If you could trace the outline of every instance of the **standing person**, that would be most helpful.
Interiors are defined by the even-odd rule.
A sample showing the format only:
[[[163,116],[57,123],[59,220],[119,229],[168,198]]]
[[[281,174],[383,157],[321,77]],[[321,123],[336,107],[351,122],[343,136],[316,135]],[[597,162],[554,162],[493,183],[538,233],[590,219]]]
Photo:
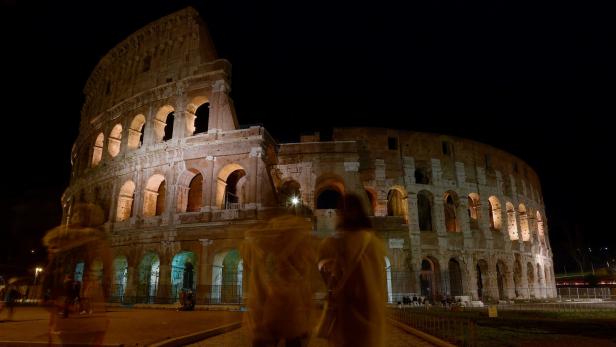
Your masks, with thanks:
[[[313,274],[316,262],[316,246],[312,241],[310,223],[303,218],[292,215],[283,215],[271,219],[265,227],[247,231],[246,238],[241,247],[241,254],[244,261],[244,270],[248,275],[248,282],[246,300],[248,311],[246,317],[253,347],[278,346],[279,341],[284,340],[286,347],[299,347],[307,344],[311,330],[312,292],[311,274]]]
[[[349,346],[384,347],[385,323],[385,305],[387,299],[385,265],[385,251],[382,243],[371,228],[371,224],[357,195],[348,194],[343,197],[343,204],[336,233],[324,239],[319,249],[319,270],[328,288],[328,303],[330,317],[323,315],[319,335],[328,339],[330,346],[343,347]]]
[[[5,304],[8,311],[7,321],[12,321],[14,313],[14,309],[16,302],[17,299],[21,296],[19,292],[15,286],[11,284],[6,292],[5,297]]]
[[[63,282],[64,294],[64,301],[62,315],[63,318],[67,318],[69,314],[70,308],[73,302],[74,297],[73,282],[71,274],[66,274]]]

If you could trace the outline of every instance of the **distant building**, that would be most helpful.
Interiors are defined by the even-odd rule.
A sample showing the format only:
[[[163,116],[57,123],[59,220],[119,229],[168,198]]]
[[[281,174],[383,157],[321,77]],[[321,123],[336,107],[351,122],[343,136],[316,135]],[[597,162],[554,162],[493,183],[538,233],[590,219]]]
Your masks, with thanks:
[[[63,198],[64,220],[69,220],[73,205],[86,202],[101,206],[105,214],[104,230],[109,234],[113,256],[113,293],[117,300],[148,302],[175,302],[181,288],[193,287],[199,302],[229,303],[240,301],[242,290],[242,261],[237,250],[246,229],[263,222],[273,209],[287,206],[293,196],[309,209],[316,235],[323,236],[334,231],[337,201],[346,192],[358,193],[369,207],[375,229],[387,247],[387,285],[391,302],[411,293],[435,298],[444,295],[467,295],[480,299],[543,298],[556,296],[552,258],[540,182],[535,172],[524,161],[488,145],[449,136],[391,129],[351,128],[333,130],[333,141],[321,142],[318,134],[306,135],[301,143],[278,143],[262,126],[240,127],[229,95],[231,64],[217,56],[204,24],[194,9],[186,8],[149,24],[121,42],[99,61],[86,84],[80,131],[72,151],[72,178]],[[72,258],[78,277],[94,263],[98,272],[101,264],[86,254]]]

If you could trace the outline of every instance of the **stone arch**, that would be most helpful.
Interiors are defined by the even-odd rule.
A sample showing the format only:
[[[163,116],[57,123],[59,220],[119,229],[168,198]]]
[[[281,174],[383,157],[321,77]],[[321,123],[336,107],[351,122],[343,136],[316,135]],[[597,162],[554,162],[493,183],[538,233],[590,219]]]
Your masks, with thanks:
[[[488,274],[488,264],[486,260],[480,259],[477,263],[476,268],[477,290],[477,296],[480,300],[484,300],[486,297],[487,291],[489,287]]]
[[[73,277],[74,281],[76,281],[83,282],[83,278],[85,270],[85,262],[82,260],[78,260],[75,265],[75,268]]]
[[[432,300],[436,299],[436,296],[440,294],[440,269],[438,261],[436,258],[429,256],[422,258],[420,273],[419,275],[421,295]]]
[[[507,219],[508,225],[508,231],[510,239],[511,240],[518,240],[519,238],[517,227],[517,223],[515,210],[513,204],[510,202],[506,202]]]
[[[199,212],[203,203],[203,174],[198,168],[190,168],[181,173],[177,181],[177,192],[178,196],[176,208],[178,212]]]
[[[119,302],[123,302],[127,283],[128,273],[128,262],[126,256],[121,255],[114,258],[113,263],[113,284],[112,293],[113,301]]]
[[[513,267],[514,267],[514,272],[513,276],[514,284],[514,289],[515,297],[517,298],[521,297],[524,289],[522,286],[523,281],[522,276],[523,276],[521,263],[518,257],[516,256]]]
[[[390,188],[387,199],[387,216],[399,216],[403,217],[405,224],[408,224],[408,196],[405,189],[399,186],[395,186]]]
[[[433,231],[433,226],[434,224],[432,210],[434,198],[431,192],[426,190],[422,190],[418,192],[417,197],[418,201],[417,202],[419,225],[420,231]]]
[[[127,180],[122,186],[119,193],[118,198],[116,217],[116,221],[123,221],[128,219],[133,216],[133,208],[134,198],[135,184],[132,180]]]
[[[278,194],[279,202],[281,206],[289,207],[293,205],[293,199],[295,198],[299,202],[301,199],[301,187],[300,183],[295,180],[291,179],[286,179],[281,185]]]
[[[315,186],[315,209],[336,209],[340,207],[342,197],[345,192],[344,180],[337,175],[331,174],[323,174],[317,180]]]
[[[146,120],[144,114],[137,114],[133,119],[128,130],[128,141],[127,145],[129,150],[133,150],[141,147],[143,143],[143,138],[145,130],[145,126]]]
[[[454,258],[450,258],[448,265],[449,276],[450,296],[459,296],[463,295],[463,284],[462,273],[460,264],[458,260]]]
[[[153,174],[148,180],[145,188],[144,197],[143,216],[148,217],[161,215],[164,210],[165,202],[166,189],[165,178],[162,174]]]
[[[212,288],[211,299],[213,303],[239,303],[241,300],[242,292],[243,270],[243,262],[237,249],[228,249],[217,252],[214,256],[212,266]]]
[[[468,196],[468,205],[467,209],[468,211],[470,230],[479,230],[479,220],[480,216],[479,209],[480,201],[478,193],[470,193]]]
[[[458,209],[460,205],[458,197],[456,193],[452,191],[447,191],[444,195],[444,211],[446,231],[449,232],[460,232],[460,226],[458,213]]]
[[[530,241],[530,230],[529,225],[528,216],[526,208],[524,204],[520,203],[518,209],[520,220],[520,227],[523,241]]]
[[[241,181],[246,175],[245,169],[240,165],[236,163],[232,163],[225,166],[220,170],[217,176],[217,182],[216,205],[223,209],[239,209],[244,202],[242,200],[242,189],[245,179]]]
[[[196,272],[193,266],[197,263],[195,253],[188,251],[179,251],[173,258],[171,264],[171,298],[177,299],[182,289],[190,289],[195,290],[197,281],[196,280]]]
[[[156,113],[154,120],[154,134],[156,143],[165,141],[170,139],[173,131],[174,109],[171,105],[165,105],[160,107]]]
[[[136,301],[139,303],[154,303],[158,290],[160,266],[160,260],[157,254],[151,251],[145,253],[141,260],[138,270],[138,275],[137,296]]]
[[[490,196],[488,199],[489,208],[488,209],[489,215],[490,229],[494,231],[500,231],[502,224],[501,218],[502,218],[501,212],[501,208],[499,199],[495,196]]]
[[[121,148],[122,129],[122,125],[118,123],[112,129],[108,137],[108,151],[111,157],[116,157],[119,153]]]
[[[204,96],[197,96],[192,99],[187,109],[190,114],[194,115],[192,124],[189,124],[189,132],[194,135],[207,132],[209,127],[209,120],[210,104],[208,98]]]
[[[91,167],[96,167],[100,162],[102,158],[103,149],[104,141],[104,135],[102,132],[97,135],[93,147],[93,152],[92,156]]]

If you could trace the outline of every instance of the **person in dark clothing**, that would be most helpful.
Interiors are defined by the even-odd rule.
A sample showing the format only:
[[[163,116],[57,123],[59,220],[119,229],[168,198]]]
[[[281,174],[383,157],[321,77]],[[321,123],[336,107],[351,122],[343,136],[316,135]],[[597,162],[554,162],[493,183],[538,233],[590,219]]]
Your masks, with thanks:
[[[14,309],[16,300],[20,297],[20,293],[19,292],[15,287],[16,286],[11,285],[6,292],[5,300],[5,304],[7,308],[8,312],[7,320],[12,321],[14,313]]]
[[[63,283],[65,299],[64,297],[64,303],[63,310],[62,314],[63,318],[67,318],[69,314],[69,308],[73,301],[74,297],[74,287],[72,279],[70,275],[66,275]]]

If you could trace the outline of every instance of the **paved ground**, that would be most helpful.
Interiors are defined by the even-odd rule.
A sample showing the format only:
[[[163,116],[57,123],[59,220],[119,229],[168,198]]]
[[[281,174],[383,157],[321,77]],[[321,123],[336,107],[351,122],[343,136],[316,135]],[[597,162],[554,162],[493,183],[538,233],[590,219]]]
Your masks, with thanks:
[[[81,315],[74,315],[66,319],[57,320],[56,330],[72,333],[73,342],[80,342],[93,341],[101,337],[104,344],[124,344],[124,346],[143,346],[162,341],[172,337],[177,337],[241,321],[241,312],[215,311],[184,311],[180,312],[171,310],[110,308],[105,314]],[[48,341],[49,335],[50,312],[40,307],[17,307],[12,321],[3,321],[6,317],[6,311],[0,314],[0,346],[5,341]],[[52,342],[59,342],[61,334],[51,334]]]
[[[241,347],[250,346],[249,340],[245,337],[247,336],[245,328],[241,328],[228,333],[216,336],[194,344],[188,345],[191,347],[227,347],[236,346]],[[392,347],[405,347],[409,346],[426,347],[430,347],[435,346],[413,335],[411,335],[400,329],[392,326],[388,326],[388,340],[385,346]],[[312,339],[307,347],[327,347],[326,341],[322,339]]]

